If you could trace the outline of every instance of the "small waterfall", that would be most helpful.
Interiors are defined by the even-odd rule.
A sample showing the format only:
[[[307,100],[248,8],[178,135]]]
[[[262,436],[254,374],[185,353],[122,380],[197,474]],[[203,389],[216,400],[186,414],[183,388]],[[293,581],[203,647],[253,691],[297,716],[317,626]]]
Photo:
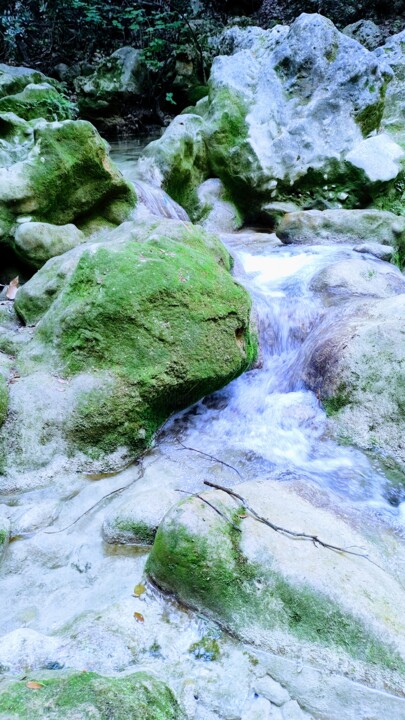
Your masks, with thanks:
[[[240,280],[249,290],[255,301],[261,352],[259,367],[243,375],[211,398],[201,401],[192,411],[184,413],[176,422],[176,432],[181,431],[183,443],[223,459],[225,449],[227,461],[242,467],[246,477],[259,478],[274,472],[312,480],[341,493],[355,501],[387,506],[381,495],[385,480],[372,466],[368,458],[355,448],[341,446],[327,437],[327,418],[319,400],[302,382],[304,356],[302,345],[330,311],[310,289],[312,277],[329,263],[352,256],[352,251],[341,247],[282,248],[263,250],[262,245],[259,252],[231,249],[240,272]]]
[[[154,216],[185,221],[189,221],[189,218],[185,210],[176,202],[162,189],[140,180],[134,180],[134,184],[139,200],[149,211]]]

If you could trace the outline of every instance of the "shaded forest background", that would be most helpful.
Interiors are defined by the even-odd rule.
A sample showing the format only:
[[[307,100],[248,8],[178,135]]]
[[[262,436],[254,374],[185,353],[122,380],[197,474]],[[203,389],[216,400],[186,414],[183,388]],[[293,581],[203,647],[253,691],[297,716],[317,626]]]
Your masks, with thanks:
[[[150,121],[163,122],[164,114],[174,114],[206,93],[206,85],[211,62],[218,50],[216,40],[224,27],[231,23],[243,25],[254,24],[268,28],[280,23],[289,23],[302,12],[319,12],[330,18],[340,28],[361,19],[371,19],[379,25],[386,36],[402,30],[404,26],[405,0],[238,0],[234,2],[227,0],[141,0],[137,2],[130,0],[0,0],[0,62],[31,67],[63,81],[74,100],[74,81],[76,77],[91,75],[98,63],[120,47],[130,46],[141,50],[149,76],[148,91],[138,103],[138,116],[141,109]],[[184,88],[178,80],[180,63],[190,63],[193,69],[193,81]]]

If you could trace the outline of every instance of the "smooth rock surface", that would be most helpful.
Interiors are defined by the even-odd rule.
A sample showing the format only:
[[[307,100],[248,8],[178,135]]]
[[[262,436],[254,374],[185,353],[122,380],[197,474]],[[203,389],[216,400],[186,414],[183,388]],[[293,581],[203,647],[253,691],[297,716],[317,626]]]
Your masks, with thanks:
[[[85,235],[73,224],[61,225],[53,225],[45,223],[36,222],[20,223],[15,233],[13,245],[18,254],[28,263],[37,268],[41,267],[46,262],[52,257],[61,255],[85,241]]]
[[[350,299],[364,296],[380,298],[385,298],[405,293],[405,277],[397,268],[387,263],[376,262],[359,256],[358,260],[353,259],[341,261],[329,266],[315,275],[310,285],[311,290],[325,294],[330,299]]]
[[[305,244],[325,244],[342,243],[353,244],[368,242],[374,242],[399,248],[403,246],[405,241],[405,218],[397,216],[390,212],[375,210],[337,210],[314,210],[304,211],[285,215],[276,229],[276,234],[284,243]]]

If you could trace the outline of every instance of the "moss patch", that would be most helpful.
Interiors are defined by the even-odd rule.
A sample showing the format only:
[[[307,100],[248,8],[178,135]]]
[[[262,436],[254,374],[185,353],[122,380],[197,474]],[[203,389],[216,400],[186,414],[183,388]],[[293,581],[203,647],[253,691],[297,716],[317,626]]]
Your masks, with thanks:
[[[118,201],[126,203],[127,216],[136,204],[135,193],[108,157],[106,144],[91,124],[84,121],[66,121],[62,123],[53,123],[35,128],[35,136],[40,152],[40,160],[29,165],[29,178],[37,204],[33,219],[45,221],[59,225],[67,224],[78,218],[85,219],[88,214],[94,214],[97,208],[101,216],[108,215],[109,205]]]
[[[4,377],[0,374],[0,427],[4,422],[6,418],[8,409],[8,386],[6,381]]]
[[[11,112],[26,120],[32,120],[38,118],[43,118],[49,121],[71,119],[74,114],[74,105],[65,97],[50,85],[43,84],[41,85],[29,85],[25,87],[23,91],[15,95],[11,95],[0,99],[0,113]]]
[[[237,530],[220,520],[215,525],[211,522],[208,533],[203,537],[190,533],[173,514],[160,525],[147,565],[147,572],[158,585],[176,593],[180,599],[193,606],[209,611],[222,623],[234,632],[243,634],[246,627],[261,627],[264,631],[277,630],[288,631],[299,640],[317,643],[326,647],[334,645],[355,659],[384,666],[390,669],[405,672],[405,665],[396,651],[373,635],[360,619],[339,607],[333,600],[322,592],[318,592],[305,583],[291,582],[277,570],[249,563],[240,551],[240,535]],[[187,500],[173,511],[181,517],[181,506],[192,501]],[[232,515],[233,522],[238,521],[238,513]]]
[[[122,678],[105,678],[92,673],[83,672],[62,678],[52,679],[36,677],[31,679],[40,683],[41,687],[37,690],[27,689],[27,681],[11,683],[0,695],[0,716],[12,718],[12,720],[42,720],[46,717],[50,720],[72,720],[79,717],[83,720],[89,720],[96,717],[102,720],[159,720],[184,720],[185,716],[168,687],[151,676],[144,673],[138,673]]]

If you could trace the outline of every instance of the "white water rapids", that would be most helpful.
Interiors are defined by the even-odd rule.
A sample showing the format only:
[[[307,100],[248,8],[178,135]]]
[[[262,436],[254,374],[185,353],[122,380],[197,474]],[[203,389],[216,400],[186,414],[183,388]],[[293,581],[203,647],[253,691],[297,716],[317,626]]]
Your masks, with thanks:
[[[192,492],[200,491],[206,478],[229,486],[241,481],[275,476],[286,482],[294,478],[331,493],[337,502],[401,534],[405,506],[393,507],[383,497],[387,480],[377,465],[359,450],[335,443],[326,433],[327,418],[316,396],[300,382],[299,348],[329,308],[309,288],[312,277],[325,266],[355,254],[347,247],[268,247],[257,232],[247,245],[237,233],[228,246],[235,260],[235,275],[253,296],[260,338],[261,356],[259,366],[235,380],[228,387],[171,419],[144,462],[143,475],[135,465],[110,478],[70,477],[16,497],[0,499],[14,508],[14,524],[21,529],[10,545],[1,568],[0,672],[15,674],[62,667],[92,670],[109,675],[150,670],[172,687],[193,720],[239,719],[256,679],[267,672],[265,656],[229,638],[210,622],[181,608],[149,587],[139,599],[132,596],[134,585],[144,581],[145,550],[105,545],[100,531],[105,517],[125,495],[111,496],[91,510],[98,501],[119,488],[132,484],[157,495],[166,488]],[[215,661],[199,657],[191,648],[206,635],[217,638],[221,654]],[[129,156],[116,153],[112,156],[126,170]],[[134,620],[134,611],[142,614],[144,622]]]

